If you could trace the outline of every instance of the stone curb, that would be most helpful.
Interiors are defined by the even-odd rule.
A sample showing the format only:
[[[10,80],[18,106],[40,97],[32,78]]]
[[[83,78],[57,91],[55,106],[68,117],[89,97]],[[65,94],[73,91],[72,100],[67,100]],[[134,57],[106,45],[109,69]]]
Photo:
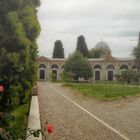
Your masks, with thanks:
[[[39,107],[38,100],[38,96],[32,96],[30,110],[28,121],[28,127],[26,127],[34,130],[42,129],[41,128],[40,118]],[[42,136],[41,133],[39,138],[37,138],[35,137],[31,135],[32,136],[27,137],[27,139],[25,140],[42,140]],[[30,132],[27,132],[27,136],[29,133]]]

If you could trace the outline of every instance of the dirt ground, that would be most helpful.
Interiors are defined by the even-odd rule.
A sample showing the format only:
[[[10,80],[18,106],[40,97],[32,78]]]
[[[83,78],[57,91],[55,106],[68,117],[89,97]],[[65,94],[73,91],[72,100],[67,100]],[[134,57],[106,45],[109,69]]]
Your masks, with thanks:
[[[65,87],[60,84],[55,83],[43,82],[38,82],[39,90],[39,101],[42,127],[46,120],[54,126],[54,133],[48,136],[47,140],[122,140],[123,138],[118,135],[108,128],[101,123],[96,120],[83,111],[55,91],[60,92],[85,109],[96,116],[103,121],[108,124],[112,127],[131,140],[140,140],[140,96],[130,97],[125,98],[117,100],[110,100],[106,101],[100,100],[93,98],[86,97],[78,93],[71,89]]]

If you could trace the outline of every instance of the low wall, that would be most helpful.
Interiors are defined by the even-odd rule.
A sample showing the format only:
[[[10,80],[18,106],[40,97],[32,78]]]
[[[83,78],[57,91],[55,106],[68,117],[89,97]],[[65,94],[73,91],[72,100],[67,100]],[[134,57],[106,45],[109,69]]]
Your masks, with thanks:
[[[28,121],[28,128],[35,130],[40,129],[41,129],[40,116],[39,110],[38,97],[36,96],[32,96],[30,110]],[[41,133],[39,138],[37,138],[32,135],[26,138],[28,139],[25,140],[42,140],[42,136]],[[30,132],[27,132],[27,136],[29,133]]]

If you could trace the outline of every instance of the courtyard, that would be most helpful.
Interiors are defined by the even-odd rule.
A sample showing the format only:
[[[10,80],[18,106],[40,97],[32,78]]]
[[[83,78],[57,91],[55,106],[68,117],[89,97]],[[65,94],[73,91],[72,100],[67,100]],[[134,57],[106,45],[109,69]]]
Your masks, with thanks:
[[[118,100],[101,100],[91,97],[85,96],[70,88],[66,87],[59,83],[43,82],[38,82],[39,92],[39,104],[40,108],[41,120],[42,125],[47,121],[54,126],[54,133],[48,137],[48,140],[78,140],[124,140],[122,139],[129,140],[139,140],[140,136],[140,125],[137,123],[140,122],[140,114],[139,110],[140,106],[139,101],[140,103],[140,97],[139,95],[117,99]]]

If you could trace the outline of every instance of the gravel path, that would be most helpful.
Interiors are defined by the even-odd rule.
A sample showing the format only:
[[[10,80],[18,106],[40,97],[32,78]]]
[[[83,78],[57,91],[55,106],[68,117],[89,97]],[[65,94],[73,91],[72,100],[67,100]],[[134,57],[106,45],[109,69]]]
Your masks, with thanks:
[[[99,118],[111,126],[116,129],[122,134],[132,140],[140,140],[140,103],[140,97],[135,97],[127,98],[119,100],[111,101],[102,101],[91,98],[86,97],[72,90],[62,86],[58,84],[43,82],[39,82],[39,103],[40,107],[41,119],[43,125],[46,120],[53,125],[55,130],[53,134],[49,136],[47,140],[122,140],[122,138],[111,130],[90,116],[85,112],[76,106],[58,93],[56,91],[63,93],[67,97],[74,101]]]

